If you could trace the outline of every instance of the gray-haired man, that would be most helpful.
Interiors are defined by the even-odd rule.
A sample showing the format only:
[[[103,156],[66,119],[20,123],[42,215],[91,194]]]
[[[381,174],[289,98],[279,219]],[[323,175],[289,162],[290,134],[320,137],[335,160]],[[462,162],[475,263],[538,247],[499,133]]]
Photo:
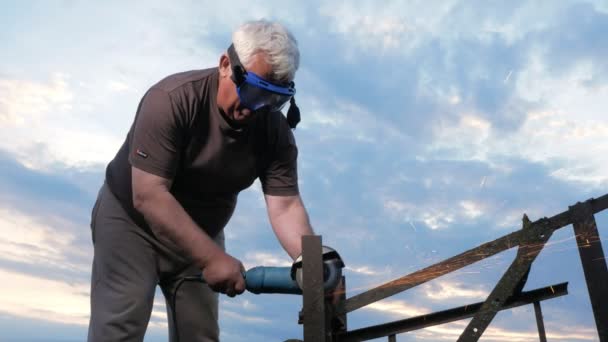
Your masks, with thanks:
[[[244,291],[243,264],[223,250],[223,230],[235,208],[238,193],[260,178],[272,227],[283,248],[294,260],[301,252],[301,236],[313,233],[298,190],[296,161],[297,149],[291,129],[298,120],[287,120],[280,111],[293,97],[295,91],[293,81],[299,62],[299,53],[295,39],[282,25],[264,21],[245,23],[233,33],[232,45],[220,58],[219,67],[170,75],[150,88],[140,102],[135,119],[125,142],[107,168],[106,179],[93,209],[91,225],[94,247],[91,293],[91,316],[88,341],[142,341],[150,317],[156,285],[160,285],[169,308],[170,338],[175,341],[178,332],[180,341],[217,341],[219,333],[217,321],[217,290],[232,297]],[[174,299],[176,288],[183,277],[202,272],[208,286],[195,283],[183,284]],[[172,312],[174,302],[178,305],[175,317]]]

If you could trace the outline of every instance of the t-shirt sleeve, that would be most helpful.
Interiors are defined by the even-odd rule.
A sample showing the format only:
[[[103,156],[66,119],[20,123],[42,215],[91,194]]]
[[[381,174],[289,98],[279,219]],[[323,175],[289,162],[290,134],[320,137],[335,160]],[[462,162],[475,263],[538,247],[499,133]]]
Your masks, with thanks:
[[[132,139],[129,152],[129,161],[132,166],[158,176],[169,179],[174,177],[180,161],[180,152],[184,138],[180,114],[167,92],[157,88],[151,88],[144,96],[138,110],[134,125]]]
[[[299,195],[297,167],[297,161],[298,151],[292,131],[286,126],[277,142],[277,147],[273,157],[270,161],[264,173],[260,178],[262,186],[263,192],[268,195],[281,196]]]

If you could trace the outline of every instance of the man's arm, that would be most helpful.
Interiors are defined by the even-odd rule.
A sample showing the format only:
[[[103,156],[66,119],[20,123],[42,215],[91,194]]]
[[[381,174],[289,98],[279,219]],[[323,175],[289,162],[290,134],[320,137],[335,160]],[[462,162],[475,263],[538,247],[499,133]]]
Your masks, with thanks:
[[[245,285],[241,273],[244,269],[241,263],[236,259],[227,254],[196,224],[170,192],[172,180],[159,177],[132,166],[132,182],[134,207],[141,213],[154,231],[168,237],[170,241],[186,252],[203,271],[204,280],[215,290],[233,296],[244,291]]]
[[[307,212],[299,195],[291,196],[279,196],[265,195],[265,199],[269,218],[275,234],[284,249],[291,257],[294,261],[300,255],[302,250],[301,245],[301,237],[304,235],[312,235],[314,232],[310,224]]]

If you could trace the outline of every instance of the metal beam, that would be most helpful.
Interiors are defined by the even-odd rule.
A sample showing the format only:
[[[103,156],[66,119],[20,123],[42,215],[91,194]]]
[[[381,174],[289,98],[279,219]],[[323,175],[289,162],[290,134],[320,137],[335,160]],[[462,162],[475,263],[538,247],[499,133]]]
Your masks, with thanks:
[[[525,237],[525,232],[520,230],[504,236],[493,241],[482,244],[477,247],[423,269],[386,283],[382,285],[347,299],[344,308],[345,312],[351,312],[372,303],[386,298],[462,268],[516,246],[518,246]],[[566,211],[549,218],[544,218],[536,221],[531,225],[535,226],[542,221],[545,233],[549,234],[556,230],[568,225],[572,223],[570,211]],[[608,208],[608,193],[596,199],[590,199],[585,202],[591,206],[593,214]]]
[[[537,325],[539,333],[539,338],[540,342],[547,342],[543,319],[541,307],[539,301],[535,301],[534,304],[534,308]]]
[[[523,237],[515,259],[508,269],[504,274],[486,300],[479,311],[469,323],[457,341],[460,342],[477,342],[506,300],[513,295],[514,290],[521,285],[520,290],[524,286],[520,283],[522,278],[529,270],[532,263],[543,249],[546,242],[551,236],[553,231],[544,227],[545,222],[542,220],[537,221],[534,226],[524,214],[522,231]]]
[[[593,215],[593,209],[590,203],[586,202],[584,203],[578,203],[570,207],[572,218],[574,231],[583,268],[589,295],[600,342],[608,342],[608,272],[600,238],[595,219]]]
[[[460,320],[474,316],[481,308],[484,302],[480,302],[472,304],[424,315],[354,330],[344,333],[336,335],[335,341],[340,342],[346,342],[363,341],[421,329],[428,327]],[[500,309],[503,310],[530,304],[536,302],[554,298],[568,294],[568,283],[566,282],[521,293],[508,299]]]

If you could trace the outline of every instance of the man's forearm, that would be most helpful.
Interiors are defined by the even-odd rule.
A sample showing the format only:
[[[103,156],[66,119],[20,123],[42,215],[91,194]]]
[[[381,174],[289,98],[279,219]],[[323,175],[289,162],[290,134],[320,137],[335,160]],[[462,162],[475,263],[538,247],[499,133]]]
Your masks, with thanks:
[[[270,203],[270,218],[271,224],[276,235],[283,248],[290,256],[294,260],[300,255],[302,250],[301,245],[301,237],[304,235],[310,235],[314,234],[308,215],[302,202],[299,196],[293,200],[286,203],[281,203],[280,208],[272,208],[273,204]],[[285,199],[278,199],[281,201]]]
[[[188,256],[190,256],[199,267],[204,268],[210,259],[217,253],[223,252],[208,235],[191,218],[170,192],[161,191],[147,196],[137,204],[137,209],[144,217],[153,230],[165,236],[179,248],[185,251]]]

